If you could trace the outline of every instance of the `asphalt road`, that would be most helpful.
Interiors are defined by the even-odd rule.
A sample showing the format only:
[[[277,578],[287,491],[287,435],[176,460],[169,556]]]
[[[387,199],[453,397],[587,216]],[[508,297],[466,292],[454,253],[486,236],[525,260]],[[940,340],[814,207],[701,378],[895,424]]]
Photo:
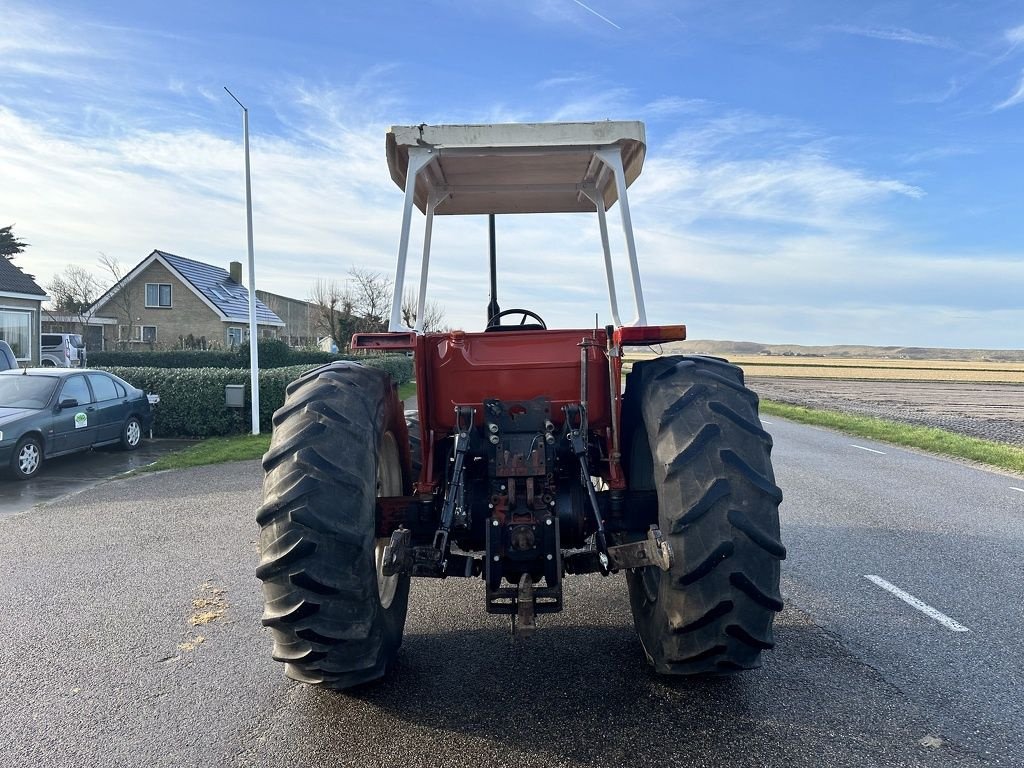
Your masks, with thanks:
[[[37,504],[66,496],[97,484],[115,476],[152,463],[168,452],[178,450],[195,442],[182,439],[144,439],[136,451],[124,451],[113,448],[100,448],[44,460],[39,472],[34,478],[23,481],[13,480],[5,474],[0,475],[0,518],[22,512]]]
[[[404,646],[389,678],[354,693],[333,693],[290,682],[269,656],[269,638],[259,624],[255,511],[261,477],[256,462],[146,475],[107,483],[0,521],[0,712],[0,752],[7,766],[881,766],[1023,765],[1020,653],[1024,493],[1021,479],[771,419],[776,438],[776,472],[784,491],[783,535],[790,552],[783,571],[787,607],[777,619],[777,645],[762,669],[734,677],[702,681],[657,678],[647,671],[631,625],[623,578],[569,579],[563,614],[541,617],[537,636],[527,644],[512,643],[505,620],[484,614],[482,585],[476,581],[416,582]],[[956,633],[864,578],[867,573],[886,579],[969,628]]]

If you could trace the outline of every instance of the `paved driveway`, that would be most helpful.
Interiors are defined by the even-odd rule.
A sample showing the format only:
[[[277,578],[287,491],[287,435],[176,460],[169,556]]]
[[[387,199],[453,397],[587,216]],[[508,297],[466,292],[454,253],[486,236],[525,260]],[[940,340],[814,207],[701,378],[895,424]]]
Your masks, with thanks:
[[[52,500],[90,487],[110,478],[136,468],[150,464],[162,455],[189,445],[193,441],[168,439],[144,440],[140,448],[131,452],[108,449],[99,449],[46,460],[37,476],[29,481],[16,481],[0,475],[0,518],[24,511],[39,503]]]
[[[404,642],[391,674],[379,683],[339,694],[286,680],[282,666],[270,659],[270,632],[259,626],[263,603],[254,571],[259,560],[255,516],[263,473],[255,461],[144,475],[97,485],[78,495],[0,521],[0,713],[0,754],[5,768],[121,768],[340,766],[355,768],[608,768],[755,768],[971,768],[1024,765],[1018,740],[1003,740],[1022,731],[1018,712],[992,724],[985,711],[965,710],[960,701],[976,702],[991,678],[942,674],[950,650],[977,667],[986,667],[992,654],[961,652],[951,645],[968,642],[983,650],[995,612],[982,602],[973,612],[951,603],[947,608],[971,624],[971,633],[950,633],[918,611],[874,589],[854,571],[862,594],[837,594],[827,573],[811,567],[830,552],[804,552],[814,522],[820,539],[840,542],[833,552],[837,567],[858,567],[858,548],[845,546],[859,531],[811,498],[829,478],[801,474],[797,440],[787,432],[776,443],[787,500],[783,509],[783,536],[793,549],[782,570],[793,590],[776,622],[777,649],[766,655],[764,668],[731,678],[700,680],[658,678],[648,672],[632,626],[624,577],[575,577],[566,581],[565,611],[544,616],[534,639],[513,643],[505,617],[485,614],[480,580],[415,580]],[[906,682],[917,655],[931,647],[931,690]],[[973,476],[980,471],[929,458],[931,468]],[[947,549],[967,554],[962,537],[952,536]],[[1000,669],[1019,658],[1008,645]],[[978,520],[991,520],[993,510],[977,508]],[[882,642],[865,648],[864,631]],[[872,558],[883,550],[875,546],[861,551]],[[880,655],[897,638],[904,646]],[[831,621],[840,606],[844,623]]]

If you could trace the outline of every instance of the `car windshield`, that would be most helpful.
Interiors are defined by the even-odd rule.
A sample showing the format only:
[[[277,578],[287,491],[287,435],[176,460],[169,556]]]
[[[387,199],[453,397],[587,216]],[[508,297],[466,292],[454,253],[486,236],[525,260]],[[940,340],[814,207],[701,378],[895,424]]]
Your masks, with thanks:
[[[0,407],[6,407],[40,409],[44,408],[48,402],[59,380],[55,377],[49,376],[31,376],[20,374],[8,376],[0,376]]]

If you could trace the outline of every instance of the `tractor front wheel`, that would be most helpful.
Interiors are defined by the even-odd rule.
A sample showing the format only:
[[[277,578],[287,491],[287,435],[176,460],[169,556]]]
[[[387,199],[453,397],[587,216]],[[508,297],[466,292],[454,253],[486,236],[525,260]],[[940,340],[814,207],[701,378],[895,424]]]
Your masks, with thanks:
[[[773,617],[783,606],[779,592],[780,562],[786,555],[780,539],[778,506],[783,495],[775,482],[770,456],[772,439],[761,426],[757,411],[758,397],[744,386],[742,371],[722,360],[696,356],[677,356],[637,363],[628,377],[624,403],[624,462],[631,489],[657,492],[659,524],[674,552],[674,563],[667,573],[651,566],[626,573],[634,622],[648,660],[658,673],[683,675],[730,672],[760,666],[761,651],[773,647]]]
[[[402,496],[410,484],[401,446],[407,441],[404,421],[395,389],[384,372],[352,363],[337,363],[308,373],[288,386],[285,404],[275,413],[272,443],[264,458],[264,500],[259,510],[261,560],[256,574],[263,582],[265,609],[262,622],[273,630],[273,659],[284,662],[286,674],[293,679],[332,688],[346,688],[382,677],[401,644],[409,597],[409,576],[384,576],[380,568],[386,539],[376,538],[376,496]]]

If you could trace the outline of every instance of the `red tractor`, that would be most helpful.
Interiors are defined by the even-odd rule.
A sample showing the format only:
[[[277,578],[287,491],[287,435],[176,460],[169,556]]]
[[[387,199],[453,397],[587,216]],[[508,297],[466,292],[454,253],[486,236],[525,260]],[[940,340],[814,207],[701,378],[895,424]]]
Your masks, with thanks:
[[[624,349],[685,339],[685,326],[647,325],[626,191],[641,171],[645,152],[645,127],[639,122],[393,127],[385,140],[390,173],[405,195],[390,332],[354,336],[354,349],[413,353],[418,409],[406,413],[388,374],[358,363],[338,362],[309,372],[288,387],[286,403],[275,413],[272,444],[264,459],[264,501],[258,512],[266,625],[273,630],[273,656],[293,679],[342,689],[383,676],[402,640],[412,577],[482,579],[487,612],[509,615],[516,635],[534,632],[536,615],[562,609],[562,579],[575,574],[625,574],[635,626],[647,659],[658,673],[685,675],[730,672],[759,666],[762,651],[773,646],[773,617],[781,608],[779,502],[770,456],[772,440],[759,421],[757,396],[744,385],[742,370],[721,359],[684,354],[635,362],[622,387]],[[534,310],[497,308],[494,213],[597,212],[613,322],[602,328],[550,329]],[[433,216],[491,214],[490,299],[485,330],[430,333],[402,326],[401,304],[414,206],[426,214],[417,317],[424,317]],[[636,317],[626,324],[620,320],[605,211],[617,203],[622,225]]]

